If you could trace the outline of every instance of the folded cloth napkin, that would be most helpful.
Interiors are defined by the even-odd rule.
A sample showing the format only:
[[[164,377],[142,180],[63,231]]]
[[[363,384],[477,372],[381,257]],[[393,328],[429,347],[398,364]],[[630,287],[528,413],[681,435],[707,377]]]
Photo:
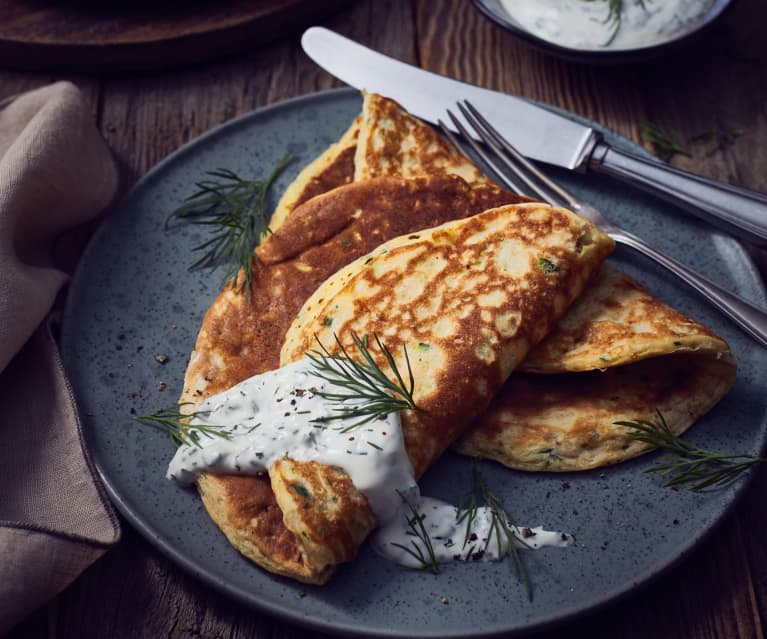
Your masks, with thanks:
[[[6,102],[0,111],[0,407],[3,416],[0,422],[0,634],[63,589],[120,538],[119,522],[84,451],[75,404],[47,320],[67,276],[53,260],[53,248],[61,234],[95,217],[112,201],[119,183],[114,161],[95,125],[89,105],[74,84],[61,82],[29,92]]]

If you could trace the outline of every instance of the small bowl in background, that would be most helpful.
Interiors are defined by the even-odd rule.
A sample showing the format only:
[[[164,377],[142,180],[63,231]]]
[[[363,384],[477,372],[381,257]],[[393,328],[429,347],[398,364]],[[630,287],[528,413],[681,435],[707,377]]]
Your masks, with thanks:
[[[630,48],[577,48],[563,45],[543,38],[527,30],[508,13],[500,0],[472,0],[477,9],[492,21],[522,41],[538,49],[550,54],[570,61],[590,63],[623,63],[644,61],[667,53],[699,37],[705,32],[734,4],[734,0],[714,0],[701,21],[691,28],[645,46],[638,46]],[[574,2],[581,2],[586,0],[570,0]]]

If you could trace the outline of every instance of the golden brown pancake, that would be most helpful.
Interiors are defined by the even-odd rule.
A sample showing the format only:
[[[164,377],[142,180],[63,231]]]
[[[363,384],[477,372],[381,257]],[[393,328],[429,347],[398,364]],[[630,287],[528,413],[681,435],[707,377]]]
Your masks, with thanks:
[[[538,373],[593,370],[622,365],[653,357],[676,353],[689,352],[712,355],[718,359],[729,351],[722,339],[696,321],[673,308],[652,295],[638,282],[607,263],[584,295],[558,324],[556,330],[530,354],[523,366],[524,371]]]
[[[392,160],[406,155],[410,176],[439,172],[443,177],[406,183],[401,180],[375,180],[352,189],[336,189],[354,180],[358,140],[363,123],[367,141],[380,135],[382,119],[402,126],[409,118],[402,109],[380,96],[366,96],[362,111],[339,141],[303,170],[282,197],[270,221],[271,236],[259,250],[259,257],[253,261],[253,283],[250,300],[227,286],[210,307],[204,319],[186,374],[180,403],[189,402],[189,406],[252,375],[277,367],[279,346],[294,314],[317,285],[332,272],[391,237],[476,213],[498,205],[522,200],[490,184],[474,188],[449,174],[460,173],[487,182],[457,150],[438,140],[430,127],[419,123],[413,135],[427,143],[422,154],[418,146],[404,154],[388,145]],[[285,514],[277,504],[272,486],[279,490],[287,484],[280,481],[282,467],[272,471],[272,485],[266,477],[238,477],[207,474],[198,479],[198,488],[208,512],[233,544],[247,556],[269,570],[312,583],[321,583],[329,577],[329,569],[317,568],[302,555],[292,533],[288,533],[283,521],[297,504],[287,504],[288,491],[282,491]],[[360,530],[366,531],[365,516],[350,521],[324,522],[326,532],[348,542],[334,551],[336,562],[352,558],[356,552]],[[371,175],[386,176],[392,174],[369,155],[370,166],[361,155],[357,166]],[[303,554],[314,555],[311,544],[304,545]],[[327,191],[328,195],[310,204],[311,198]],[[361,513],[359,506],[349,512]]]
[[[735,379],[735,366],[725,342],[697,322],[652,296],[636,281],[607,264],[550,335],[529,355],[519,370],[526,371],[513,376],[491,406],[455,448],[466,455],[493,459],[513,468],[523,470],[574,471],[620,462],[647,451],[649,447],[631,437],[631,430],[614,422],[640,419],[656,421],[659,410],[673,433],[681,434],[720,401]]]
[[[401,372],[410,369],[415,380],[414,399],[419,409],[400,413],[405,445],[416,476],[420,476],[486,407],[512,371],[558,319],[613,248],[614,242],[595,228],[588,220],[566,210],[527,203],[492,208],[476,215],[391,239],[332,275],[306,301],[287,333],[279,361],[282,365],[301,358],[320,342],[333,352],[337,341],[353,352],[353,335],[376,336],[388,346]],[[304,562],[323,574],[330,566],[350,558],[346,553],[377,525],[368,505],[356,502],[359,494],[349,481],[341,493],[339,471],[318,463],[297,464],[288,459],[269,468],[269,477],[287,529],[293,532]],[[378,350],[371,350],[382,369],[386,369],[384,355]],[[540,268],[543,257],[556,269]]]
[[[254,259],[252,285],[249,300],[234,287],[225,287],[206,313],[186,374],[183,401],[193,401],[228,388],[254,374],[276,368],[279,364],[279,349],[287,329],[303,303],[327,277],[353,260],[393,237],[471,215],[502,204],[518,202],[520,198],[496,186],[480,185],[472,187],[457,177],[444,176],[411,179],[383,178],[347,185],[312,199],[301,206],[257,250],[258,259]]]
[[[363,181],[371,178],[384,176],[413,177],[427,175],[456,175],[471,183],[487,183],[491,182],[480,170],[453,146],[436,133],[434,129],[412,116],[394,101],[376,94],[364,94],[361,124],[354,162],[354,181]]]
[[[346,185],[311,200],[298,207],[258,249],[260,259],[254,260],[250,301],[231,287],[225,287],[206,314],[186,374],[181,402],[194,404],[253,375],[276,368],[284,335],[302,304],[328,276],[386,240],[520,199],[496,186],[480,185],[472,187],[458,177],[443,176],[412,179],[384,178]],[[278,506],[273,490],[289,485],[281,471],[289,474],[290,468],[279,466],[270,472],[271,478],[205,474],[198,479],[198,488],[209,514],[236,548],[265,569],[311,583],[322,583],[330,576],[331,568],[307,563],[306,548],[299,550],[295,535],[284,526],[284,510]],[[363,537],[372,525],[372,513],[362,517],[361,496],[351,484],[342,501],[346,510],[333,514],[336,519],[306,527],[349,543],[334,547],[335,563],[353,558]],[[282,489],[282,507],[289,512],[304,508],[299,496]],[[303,471],[322,476],[311,463]]]
[[[395,355],[399,369],[405,370],[404,349],[408,350],[416,383],[414,397],[424,412],[410,411],[401,414],[406,447],[418,478],[472,421],[484,411],[494,395],[535,344],[539,342],[578,295],[615,244],[586,219],[566,210],[532,202],[492,208],[472,217],[395,238],[333,274],[308,299],[287,332],[279,363],[293,362],[315,347],[317,342],[333,348],[336,336],[351,349],[351,334],[378,336]],[[541,268],[544,259],[552,268]]]
[[[299,205],[315,196],[329,191],[338,186],[350,183],[354,178],[354,160],[362,115],[359,115],[352,123],[340,139],[304,168],[284,192],[275,208],[268,225],[271,232],[276,231],[295,208]]]

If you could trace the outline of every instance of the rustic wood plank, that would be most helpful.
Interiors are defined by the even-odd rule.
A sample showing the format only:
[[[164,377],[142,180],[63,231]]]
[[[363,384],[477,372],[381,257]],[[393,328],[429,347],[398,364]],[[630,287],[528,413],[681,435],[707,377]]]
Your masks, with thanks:
[[[674,164],[684,169],[706,174],[728,182],[767,191],[767,175],[763,169],[767,164],[767,83],[764,78],[767,61],[767,40],[755,26],[767,20],[767,6],[758,0],[746,0],[736,4],[733,10],[707,39],[671,58],[665,64],[645,73],[641,79],[646,85],[649,98],[648,117],[676,134],[692,153],[692,157],[675,156]],[[744,133],[727,148],[710,153],[705,152],[707,144],[693,141],[694,136],[709,131],[734,127],[742,128]]]
[[[754,484],[744,498],[736,513],[742,532],[742,541],[729,539],[723,542],[736,547],[742,542],[741,550],[747,561],[746,565],[747,575],[744,576],[750,585],[749,597],[756,623],[756,632],[753,636],[764,638],[767,624],[767,546],[764,542],[764,530],[767,530],[767,510],[764,506],[767,489],[767,465],[762,465],[756,472]]]
[[[49,608],[56,637],[109,637],[131,639],[137,637],[222,637],[259,639],[278,635],[293,639],[302,639],[317,635],[299,628],[293,628],[269,616],[253,611],[206,587],[162,556],[131,528],[127,528],[120,544],[81,576],[77,583],[60,596]],[[9,639],[43,637],[40,619],[45,615],[41,613],[13,633]]]

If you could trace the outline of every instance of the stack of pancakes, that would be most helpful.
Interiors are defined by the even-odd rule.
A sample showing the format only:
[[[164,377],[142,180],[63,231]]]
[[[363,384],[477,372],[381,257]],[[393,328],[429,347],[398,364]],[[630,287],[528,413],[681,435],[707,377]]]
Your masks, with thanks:
[[[250,296],[227,285],[206,313],[186,374],[181,401],[193,405],[249,377],[302,357],[317,344],[351,343],[351,333],[378,335],[394,354],[408,348],[416,382],[416,400],[426,411],[401,414],[408,455],[418,477],[451,445],[464,454],[491,458],[514,468],[529,470],[578,470],[621,461],[647,450],[614,421],[653,418],[660,409],[674,433],[681,433],[720,399],[733,383],[735,368],[725,342],[707,329],[651,296],[634,280],[603,263],[614,243],[581,216],[516,196],[490,182],[477,167],[428,127],[382,96],[366,94],[361,112],[338,142],[305,168],[285,192],[270,221],[271,233],[254,252]],[[202,474],[197,486],[209,514],[236,548],[265,569],[309,583],[325,583],[337,564],[351,559],[377,522],[366,500],[341,469],[287,459],[260,476]],[[309,495],[289,490],[296,480],[308,488]]]

